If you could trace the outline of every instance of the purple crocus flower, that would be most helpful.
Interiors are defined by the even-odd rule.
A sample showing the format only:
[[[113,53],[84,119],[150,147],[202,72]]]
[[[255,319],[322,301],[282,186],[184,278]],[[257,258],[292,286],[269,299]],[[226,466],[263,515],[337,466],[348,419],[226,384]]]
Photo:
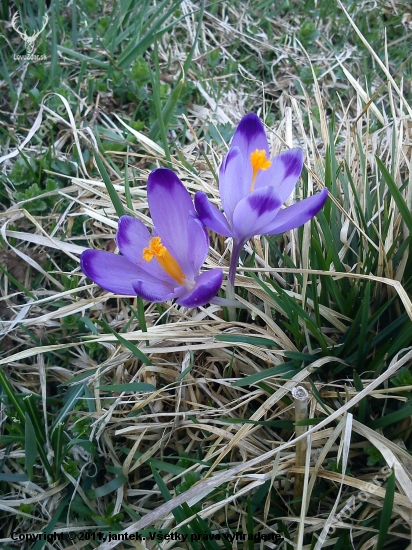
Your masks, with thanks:
[[[81,268],[83,273],[105,290],[123,295],[137,295],[152,302],[161,302],[176,298],[178,304],[188,307],[195,307],[205,305],[217,294],[222,282],[222,271],[218,269],[198,273],[208,254],[209,240],[206,230],[196,214],[191,197],[179,178],[170,169],[160,168],[150,174],[147,186],[149,208],[154,223],[153,236],[141,221],[128,215],[120,218],[116,238],[118,247],[122,255],[96,250],[86,250],[81,257]]]
[[[263,125],[258,117],[253,113],[245,116],[239,124],[233,138],[230,148],[221,165],[219,179],[219,191],[225,215],[211,203],[204,192],[197,192],[195,196],[195,206],[200,218],[207,227],[219,234],[233,238],[233,249],[228,283],[233,287],[237,263],[244,244],[252,237],[259,234],[278,234],[299,227],[309,220],[324,206],[328,193],[326,189],[312,196],[281,210],[281,206],[291,194],[301,173],[303,165],[303,152],[299,149],[292,149],[270,159],[268,144]]]

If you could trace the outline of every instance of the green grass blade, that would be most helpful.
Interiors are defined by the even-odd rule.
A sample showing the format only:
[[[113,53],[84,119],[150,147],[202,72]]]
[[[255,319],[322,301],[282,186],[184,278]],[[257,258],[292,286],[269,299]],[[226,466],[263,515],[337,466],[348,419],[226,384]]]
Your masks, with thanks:
[[[131,197],[130,189],[129,174],[128,165],[129,167],[129,146],[127,147],[126,156],[126,160],[124,176],[125,194],[126,204],[129,209],[133,211],[133,205]]]
[[[266,379],[275,376],[281,376],[287,373],[292,376],[300,371],[296,368],[296,364],[292,361],[290,361],[279,365],[266,369],[258,373],[253,374],[240,379],[234,382],[232,386],[239,387],[243,387],[253,385]]]
[[[16,397],[15,393],[13,388],[6,377],[2,369],[0,367],[0,385],[5,393],[10,403],[13,407],[17,416],[18,420],[24,425],[26,412],[25,411]]]
[[[375,156],[377,164],[386,183],[397,206],[399,210],[403,220],[406,224],[409,230],[410,234],[412,234],[412,214],[409,209],[397,185],[392,176],[379,157]]]
[[[55,530],[56,525],[64,511],[67,505],[71,500],[74,489],[73,485],[69,487],[67,491],[60,503],[56,511],[55,511],[46,527],[41,530],[46,536],[53,533]],[[38,540],[31,550],[42,550],[45,545],[47,541],[45,540]]]
[[[58,37],[58,31],[57,22],[59,15],[58,11],[59,11],[58,3],[54,2],[51,5],[51,27],[52,31],[51,50],[50,77],[50,88],[55,89],[59,84],[60,80],[59,75],[59,71],[58,56],[57,46],[59,42]]]
[[[39,444],[44,445],[46,442],[46,438],[44,429],[44,425],[40,417],[38,410],[33,402],[33,394],[29,394],[22,399],[27,411],[26,417],[27,419],[27,413],[30,418],[36,434]]]
[[[104,319],[100,319],[102,320],[96,321],[108,331],[114,335],[116,339],[144,363],[145,365],[150,366],[151,362],[147,356],[143,352],[130,342],[129,342],[118,334]]]
[[[126,214],[122,203],[112,183],[109,175],[106,169],[98,151],[93,148],[94,153],[94,157],[98,168],[102,178],[105,184],[114,208],[119,218]]]
[[[0,264],[0,269],[3,273],[11,282],[13,284],[20,290],[30,298],[34,300],[38,299],[18,281]]]
[[[174,27],[177,21],[174,21],[166,27],[160,28],[163,23],[173,14],[180,4],[182,0],[176,0],[172,5],[162,16],[158,17],[147,31],[143,38],[135,40],[128,45],[118,59],[117,65],[123,69],[127,68],[141,55],[150,47],[153,42],[156,35],[160,36]],[[164,6],[168,4],[170,0],[163,0],[165,1],[157,6],[157,13],[160,13]]]
[[[77,403],[84,393],[84,384],[79,384],[71,387],[67,392],[65,398],[65,403],[63,407],[55,419],[51,428],[52,436],[54,431],[63,419],[67,415],[73,410]]]
[[[412,416],[412,403],[394,412],[388,414],[369,423],[369,427],[375,430],[379,428],[385,428],[395,423],[399,422],[408,417]]]
[[[88,498],[93,499],[101,498],[110,494],[118,489],[127,483],[127,478],[124,474],[120,474],[107,483],[95,489],[90,489],[85,491]]]
[[[153,124],[148,137],[155,140],[160,130],[162,137],[163,142],[164,140],[163,136],[164,130],[162,127],[167,128],[173,115],[176,111],[177,105],[185,84],[185,75],[189,69],[192,58],[196,48],[202,26],[204,7],[204,0],[203,0],[201,6],[196,33],[192,46],[183,66],[183,70],[175,87],[161,112],[161,115],[157,112],[158,119]],[[155,40],[154,47],[156,74],[156,79],[159,84],[158,66],[159,67],[157,51],[157,44]],[[164,147],[166,152],[168,150]]]
[[[155,140],[160,130],[163,147],[167,161],[171,160],[167,137],[166,125],[166,121],[164,120],[161,106],[160,89],[160,74],[158,54],[157,39],[154,42],[154,57],[155,73],[151,72],[151,79],[153,99],[157,116],[157,120],[153,126],[149,134],[149,139]]]
[[[36,461],[37,455],[37,443],[36,434],[30,417],[26,412],[25,419],[25,462],[27,474],[30,481],[33,481],[34,477],[34,473],[33,468]]]
[[[392,471],[388,479],[384,501],[381,514],[380,515],[380,521],[378,522],[379,530],[378,541],[376,546],[376,550],[383,550],[386,539],[388,534],[393,508],[396,485],[394,469]]]
[[[63,459],[63,437],[64,423],[60,421],[53,433],[53,438],[52,436],[51,443],[53,448],[54,456],[53,466],[56,478],[56,480],[59,476],[61,463]]]
[[[61,45],[57,45],[57,50],[60,51],[69,57],[76,59],[83,62],[87,62],[89,64],[102,69],[108,71],[110,66],[109,63],[93,58],[72,50],[68,48]]]
[[[359,339],[358,354],[357,352],[358,360],[357,358],[358,367],[363,368],[364,361],[368,354],[369,347],[367,343],[367,338],[366,338],[369,327],[368,324],[369,316],[370,302],[371,286],[369,281],[366,285],[364,296],[362,301],[360,305],[361,311],[361,315],[360,328]]]

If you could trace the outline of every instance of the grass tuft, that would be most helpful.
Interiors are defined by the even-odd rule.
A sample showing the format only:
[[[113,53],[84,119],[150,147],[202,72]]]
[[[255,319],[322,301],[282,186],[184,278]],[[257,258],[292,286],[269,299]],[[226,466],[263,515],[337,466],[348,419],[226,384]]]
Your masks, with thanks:
[[[77,533],[76,545],[104,550],[121,545],[108,534],[142,534],[147,548],[326,548],[409,549],[411,540],[412,292],[411,262],[412,194],[410,133],[412,66],[410,53],[411,19],[406,2],[377,2],[254,2],[127,2],[15,3],[0,2],[1,18],[6,22],[1,42],[0,177],[0,468],[1,548],[45,548],[47,541],[16,543],[12,534]],[[298,201],[326,187],[330,197],[323,211],[304,227],[278,236],[257,236],[245,245],[236,277],[237,299],[244,305],[233,322],[218,304],[191,310],[172,303],[153,304],[136,297],[117,296],[92,285],[80,271],[80,254],[89,247],[116,253],[115,233],[120,215],[134,215],[150,228],[146,189],[148,174],[157,167],[168,166],[178,174],[192,196],[201,189],[221,208],[217,182],[220,164],[237,122],[250,111],[264,119],[273,155],[293,146],[304,149],[305,167],[292,199]],[[46,12],[50,21],[34,45],[43,61],[24,61],[26,43],[10,23],[16,10],[27,34],[37,31]],[[221,267],[227,278],[231,244],[212,232],[206,268]],[[296,395],[297,389],[309,397],[301,410]],[[140,542],[122,542],[123,547],[144,548]]]

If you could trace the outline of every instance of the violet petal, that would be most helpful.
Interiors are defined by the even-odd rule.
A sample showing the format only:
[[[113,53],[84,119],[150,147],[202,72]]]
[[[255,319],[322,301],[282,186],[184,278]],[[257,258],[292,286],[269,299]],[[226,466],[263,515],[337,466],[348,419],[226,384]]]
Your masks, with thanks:
[[[190,241],[194,239],[202,241],[204,228],[202,226],[192,227],[192,231],[201,234],[189,237],[188,224],[189,216],[196,216],[192,200],[187,190],[174,172],[165,168],[158,168],[150,174],[147,187],[150,213],[157,231],[163,242],[180,266],[187,277],[192,278],[191,268],[192,260],[190,245]]]
[[[202,222],[210,229],[219,234],[228,237],[233,237],[234,235],[226,219],[216,206],[211,203],[204,192],[200,191],[196,193],[194,201],[195,203],[196,209]]]
[[[232,223],[234,210],[238,202],[250,193],[251,181],[245,177],[243,165],[244,163],[243,155],[238,147],[232,147],[222,162],[219,177],[219,189],[222,205],[225,213],[230,223]]]
[[[291,194],[300,176],[303,165],[303,153],[301,149],[293,149],[282,153],[272,159],[272,166],[266,170],[261,170],[256,178],[255,189],[269,186],[273,187],[281,199],[283,204]]]
[[[316,215],[324,205],[328,196],[328,189],[324,189],[320,192],[280,211],[270,228],[264,233],[269,234],[279,234],[301,226]]]
[[[172,289],[166,285],[161,281],[144,282],[137,280],[133,282],[134,293],[146,300],[153,302],[162,302],[167,301],[174,298],[180,294],[175,290],[177,289]]]
[[[272,226],[281,206],[282,202],[275,190],[271,187],[267,187],[256,190],[240,201],[235,209],[233,217],[233,224],[234,230],[237,240],[241,240],[245,241],[255,235],[267,233],[267,229]]]
[[[138,279],[142,279],[148,281],[155,280],[152,276],[146,273],[126,258],[122,256],[108,252],[90,249],[83,252],[81,256],[81,268],[83,273],[102,288],[108,291],[118,294],[132,296],[136,295],[134,288],[132,283]]]
[[[254,113],[250,113],[242,118],[235,132],[233,139],[231,143],[231,147],[238,147],[242,154],[244,162],[244,176],[247,181],[251,181],[252,175],[252,167],[250,161],[250,156],[256,149],[261,150],[265,150],[267,157],[269,153],[268,143],[263,125],[258,116]]]
[[[184,295],[176,301],[178,304],[186,307],[199,307],[204,305],[209,302],[217,294],[222,282],[223,276],[223,272],[219,269],[212,269],[214,270],[204,272],[200,274],[196,281],[196,285],[189,293]]]
[[[267,154],[269,152],[267,140],[264,127],[259,117],[254,113],[249,113],[243,117],[238,125],[231,143],[231,147],[239,147],[242,152],[249,149],[251,154],[256,149],[265,150]]]
[[[190,255],[187,256],[191,263],[191,273],[187,273],[187,277],[193,280],[206,260],[209,248],[209,237],[205,228],[201,220],[197,217],[189,216],[188,223],[188,227],[189,245],[188,250],[190,250]]]
[[[175,284],[174,280],[165,272],[154,257],[149,263],[143,259],[143,249],[149,246],[151,236],[145,225],[139,220],[130,216],[122,216],[119,220],[118,229],[116,239],[120,252],[131,262],[158,279],[169,282],[171,285]]]

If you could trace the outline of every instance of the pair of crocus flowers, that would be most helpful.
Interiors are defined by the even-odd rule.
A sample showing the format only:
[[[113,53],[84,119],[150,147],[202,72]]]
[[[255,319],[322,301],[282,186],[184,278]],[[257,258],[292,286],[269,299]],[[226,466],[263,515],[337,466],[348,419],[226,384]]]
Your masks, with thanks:
[[[173,171],[163,168],[157,169],[150,174],[147,185],[148,203],[154,226],[151,234],[142,222],[135,218],[127,216],[120,217],[116,239],[121,255],[95,250],[86,250],[81,257],[82,272],[104,289],[122,295],[137,295],[149,301],[160,302],[175,299],[181,306],[192,307],[201,306],[211,301],[221,286],[223,274],[219,268],[198,274],[208,254],[209,240],[205,226],[219,234],[234,239],[229,277],[229,282],[233,287],[236,266],[244,244],[252,237],[259,234],[278,234],[299,227],[312,218],[323,206],[327,198],[327,189],[321,192],[281,210],[281,206],[291,194],[303,168],[303,152],[299,149],[290,150],[270,159],[268,143],[262,123],[255,114],[248,114],[241,121],[234,135],[230,148],[221,165],[219,179],[219,191],[225,215],[209,201],[205,193],[197,192],[195,196],[196,212],[188,191]]]

